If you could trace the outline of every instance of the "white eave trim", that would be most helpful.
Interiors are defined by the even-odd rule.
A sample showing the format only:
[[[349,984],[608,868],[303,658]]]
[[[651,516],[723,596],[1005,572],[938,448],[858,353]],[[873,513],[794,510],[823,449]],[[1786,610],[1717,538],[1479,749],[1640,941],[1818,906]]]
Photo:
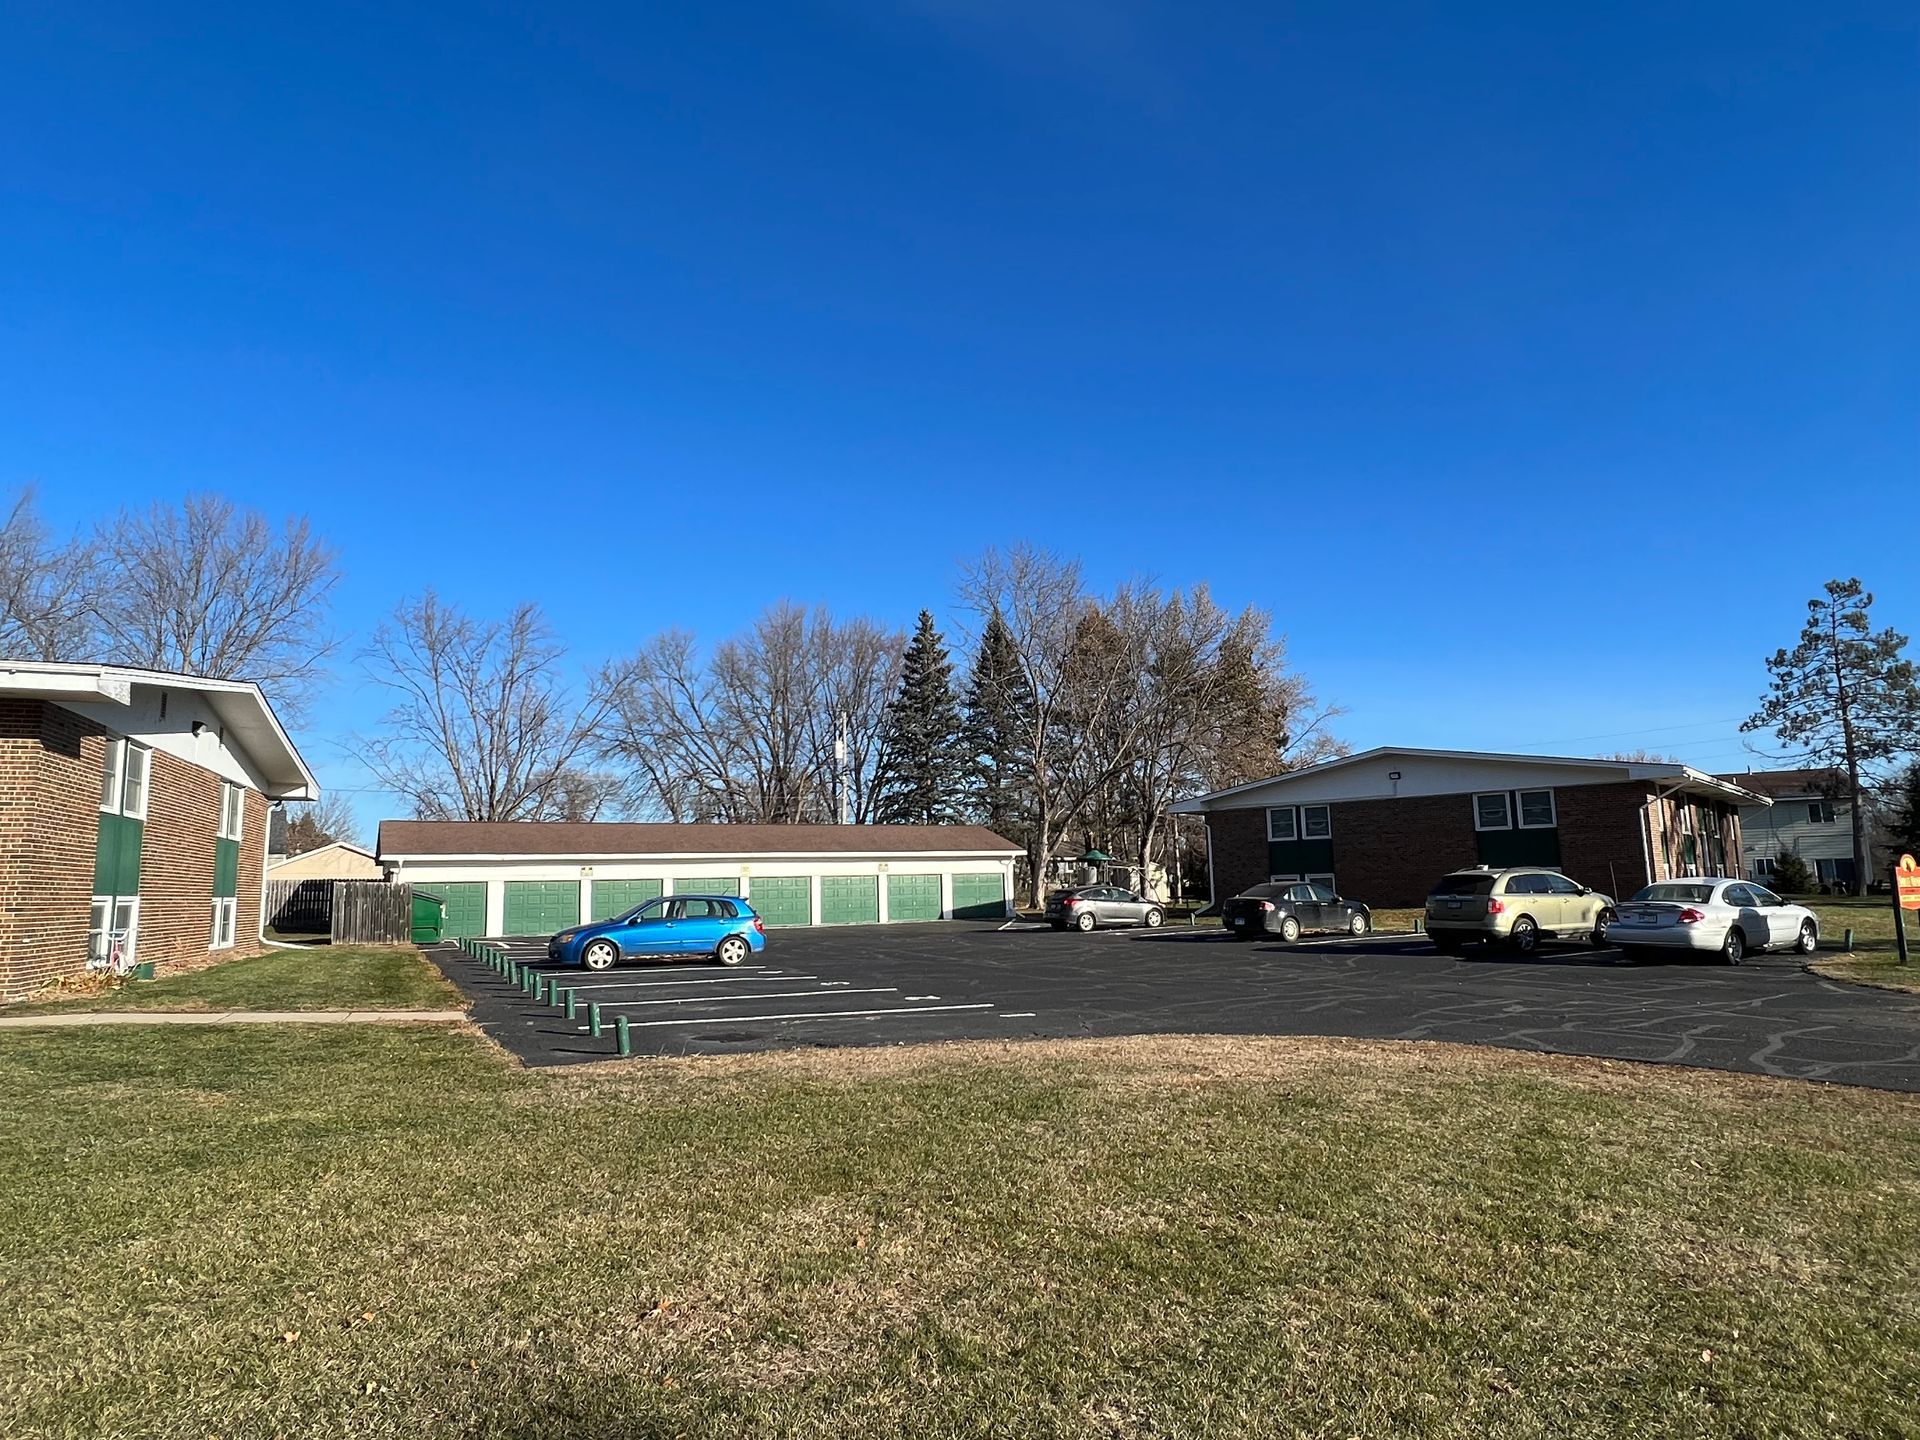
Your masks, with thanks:
[[[1701,789],[1736,799],[1738,803],[1766,805],[1771,801],[1710,775],[1680,764],[1603,760],[1594,758],[1400,747],[1377,747],[1373,749],[1209,793],[1170,806],[1171,813],[1203,815],[1227,798],[1282,785],[1364,761],[1405,757],[1559,767],[1582,767],[1615,772],[1620,780],[1681,781],[1680,789]]]
[[[914,861],[1004,859],[1022,854],[1019,849],[995,850],[893,851],[810,851],[776,852],[735,850],[712,852],[661,852],[563,853],[525,852],[482,854],[435,852],[382,852],[375,857],[384,863],[490,863],[505,862],[550,863],[655,862],[698,861],[703,862],[818,861],[837,860],[858,862],[908,860]]]
[[[307,801],[319,799],[318,784],[257,684],[247,681],[225,680],[124,666],[8,660],[0,660],[0,694],[69,702],[130,704],[135,684],[207,694],[258,769],[273,776],[263,790],[269,799]]]

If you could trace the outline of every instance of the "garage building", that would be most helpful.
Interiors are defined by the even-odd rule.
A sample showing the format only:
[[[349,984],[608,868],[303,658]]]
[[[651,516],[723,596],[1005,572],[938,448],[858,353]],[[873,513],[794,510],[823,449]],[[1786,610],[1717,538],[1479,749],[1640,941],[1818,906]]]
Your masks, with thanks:
[[[575,924],[615,916],[649,899],[668,894],[728,894],[746,897],[770,927],[998,918],[1010,916],[1013,864],[1020,847],[978,826],[794,826],[721,824],[387,821],[379,826],[378,857],[390,879],[409,883],[446,901],[448,937],[549,934]]]

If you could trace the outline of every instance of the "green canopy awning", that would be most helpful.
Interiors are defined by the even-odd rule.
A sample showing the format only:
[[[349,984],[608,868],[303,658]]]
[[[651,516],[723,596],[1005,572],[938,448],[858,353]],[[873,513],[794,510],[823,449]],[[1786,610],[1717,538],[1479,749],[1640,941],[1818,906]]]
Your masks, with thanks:
[[[1098,849],[1089,849],[1077,858],[1083,863],[1104,864],[1113,862],[1112,856]]]

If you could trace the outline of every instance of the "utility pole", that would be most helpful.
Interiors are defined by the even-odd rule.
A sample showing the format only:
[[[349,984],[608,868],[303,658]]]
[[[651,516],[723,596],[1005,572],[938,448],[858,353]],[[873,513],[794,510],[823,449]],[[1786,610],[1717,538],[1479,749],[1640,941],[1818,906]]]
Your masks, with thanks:
[[[844,825],[851,823],[850,773],[847,765],[850,752],[848,717],[843,710],[836,715],[837,731],[834,749],[838,823]]]

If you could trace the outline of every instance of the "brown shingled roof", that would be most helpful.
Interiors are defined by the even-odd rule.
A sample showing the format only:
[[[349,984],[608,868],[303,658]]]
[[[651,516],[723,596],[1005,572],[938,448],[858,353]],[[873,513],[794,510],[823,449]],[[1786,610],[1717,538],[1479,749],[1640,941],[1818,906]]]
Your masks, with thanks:
[[[1803,768],[1728,774],[1716,777],[1753,792],[1773,798],[1822,796],[1830,798],[1845,788],[1843,772],[1827,768]]]
[[[377,848],[381,856],[568,856],[734,854],[910,854],[989,851],[1016,854],[1020,847],[982,826],[848,825],[768,825],[722,824],[416,821],[390,820],[380,822]]]

